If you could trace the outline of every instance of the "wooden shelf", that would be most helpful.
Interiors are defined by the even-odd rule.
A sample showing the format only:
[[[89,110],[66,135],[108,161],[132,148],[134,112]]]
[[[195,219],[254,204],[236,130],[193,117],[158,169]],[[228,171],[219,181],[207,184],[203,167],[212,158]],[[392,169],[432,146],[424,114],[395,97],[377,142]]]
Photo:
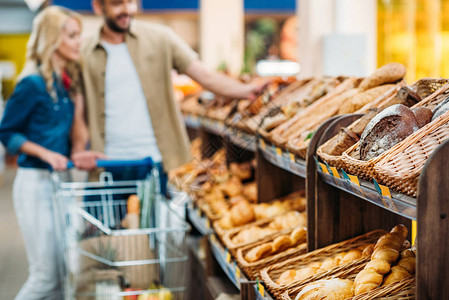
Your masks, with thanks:
[[[360,198],[383,208],[387,210],[413,220],[417,220],[417,210],[416,199],[391,191],[391,198],[387,196],[381,196],[376,189],[373,183],[360,179],[358,179],[360,186],[347,179],[343,179],[344,176],[342,172],[338,172],[338,177],[333,176],[330,170],[325,170],[328,172],[323,172],[319,167],[317,171],[324,181],[325,182],[343,191],[347,192]]]
[[[228,138],[230,142],[239,147],[248,151],[255,152],[257,148],[257,137],[241,130],[237,128],[234,128],[228,127],[225,132],[227,138]]]

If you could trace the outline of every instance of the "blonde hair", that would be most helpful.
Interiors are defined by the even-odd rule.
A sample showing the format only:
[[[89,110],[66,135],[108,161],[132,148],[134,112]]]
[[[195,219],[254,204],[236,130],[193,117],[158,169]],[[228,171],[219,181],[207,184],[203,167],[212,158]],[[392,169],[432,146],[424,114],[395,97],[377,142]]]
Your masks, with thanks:
[[[41,73],[46,83],[47,90],[54,99],[56,99],[56,93],[53,87],[54,80],[53,75],[55,68],[51,59],[53,54],[58,48],[61,42],[61,34],[67,21],[72,18],[76,20],[81,25],[82,24],[80,15],[70,10],[57,6],[49,6],[39,13],[33,21],[33,25],[31,34],[27,44],[27,48],[26,59],[24,67],[17,80],[19,80],[29,75],[39,72]],[[70,89],[72,95],[79,91],[80,87],[80,63],[72,61],[67,64],[65,70],[72,79]]]

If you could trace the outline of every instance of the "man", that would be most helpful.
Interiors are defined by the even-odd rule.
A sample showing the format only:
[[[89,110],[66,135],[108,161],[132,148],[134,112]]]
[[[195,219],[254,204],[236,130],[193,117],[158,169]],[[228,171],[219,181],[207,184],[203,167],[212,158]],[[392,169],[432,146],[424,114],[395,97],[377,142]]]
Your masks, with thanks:
[[[241,83],[224,75],[209,70],[199,61],[195,52],[171,30],[164,26],[133,20],[137,7],[136,0],[93,0],[94,13],[103,17],[104,23],[100,30],[87,40],[83,47],[83,52],[85,59],[83,78],[85,89],[86,105],[92,150],[103,152],[110,158],[121,159],[137,159],[151,156],[155,162],[162,162],[166,171],[186,163],[190,160],[189,143],[183,123],[175,102],[171,79],[171,70],[175,69],[180,73],[185,73],[209,90],[228,97],[254,99],[264,86]],[[75,154],[73,158],[76,165],[82,168],[88,168],[92,161],[81,154]]]

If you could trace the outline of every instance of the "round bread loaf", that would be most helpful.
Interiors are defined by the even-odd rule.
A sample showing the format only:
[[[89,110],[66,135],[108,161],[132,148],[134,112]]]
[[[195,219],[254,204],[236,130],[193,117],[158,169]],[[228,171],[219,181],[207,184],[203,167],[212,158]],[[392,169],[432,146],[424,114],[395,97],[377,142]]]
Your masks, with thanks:
[[[424,126],[429,123],[432,119],[433,114],[431,110],[425,107],[415,107],[411,109],[414,114],[418,124],[419,128],[423,127]]]
[[[399,63],[390,63],[383,66],[376,70],[373,74],[366,78],[360,83],[359,87],[361,90],[365,90],[387,83],[393,83],[398,81],[404,77],[406,73],[406,67]]]
[[[360,139],[360,159],[366,161],[376,157],[390,148],[403,140],[419,128],[417,121],[413,112],[411,109],[401,104],[393,105],[385,109],[375,116],[367,125]]]

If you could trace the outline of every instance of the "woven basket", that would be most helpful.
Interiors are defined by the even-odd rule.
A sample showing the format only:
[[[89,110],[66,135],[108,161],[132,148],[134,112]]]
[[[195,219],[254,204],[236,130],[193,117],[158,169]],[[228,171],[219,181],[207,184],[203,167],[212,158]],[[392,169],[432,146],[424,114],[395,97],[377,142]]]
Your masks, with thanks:
[[[284,262],[275,264],[262,269],[260,273],[267,289],[272,295],[278,297],[288,289],[302,284],[302,282],[309,282],[309,280],[296,282],[286,285],[284,284],[280,285],[276,283],[282,273],[290,269],[297,269],[316,261],[321,261],[326,259],[339,253],[351,250],[363,245],[377,242],[379,237],[387,232],[384,230],[376,230],[366,234],[316,250],[312,252],[286,260]],[[346,264],[322,273],[309,278],[320,278],[325,274],[330,274],[345,268]],[[367,262],[367,260],[364,259],[354,262],[348,265],[358,264],[358,262],[363,261]]]
[[[394,300],[403,299],[415,299],[415,277],[411,276],[398,282],[385,286],[381,286],[371,291],[346,299],[349,300],[361,300],[384,299]],[[369,261],[369,257],[365,259],[346,265],[339,269],[332,272],[328,272],[317,278],[312,278],[303,284],[287,290],[279,297],[284,300],[294,300],[301,290],[307,285],[317,280],[337,278],[342,279],[354,280],[357,275]]]
[[[399,148],[405,144],[407,145],[409,140],[414,136],[428,127],[427,125],[422,128],[413,134],[380,155],[367,161],[360,160],[358,156],[360,142],[358,142],[347,150],[342,155],[342,160],[346,171],[350,174],[358,176],[369,181],[372,178],[377,178],[377,172],[373,167],[390,154],[395,149]],[[449,84],[446,85],[429,96],[412,107],[426,107],[430,109],[433,109],[449,95]]]
[[[257,280],[260,276],[260,271],[265,267],[274,263],[279,263],[295,256],[303,254],[307,252],[307,243],[303,243],[295,247],[287,249],[279,253],[274,254],[267,257],[254,262],[249,262],[245,259],[245,255],[252,249],[257,246],[274,241],[273,236],[265,239],[246,247],[239,248],[237,251],[236,260],[240,267],[246,274],[251,280]]]
[[[366,113],[366,115],[354,122],[338,135],[340,139],[344,140],[344,144],[348,145],[346,150],[357,142],[360,137],[356,134],[352,133],[352,129],[362,126],[364,128],[369,121],[374,117],[373,112],[377,113],[381,109],[394,103],[394,99],[402,86],[399,84],[396,93],[392,93],[383,99],[381,98],[375,101],[371,107],[365,107],[359,112]],[[424,100],[415,105],[418,106],[424,106],[432,109],[442,100],[438,97],[428,97],[431,95],[440,90],[449,80],[447,79],[439,79],[423,78],[411,85],[412,89],[416,91],[417,97]],[[334,146],[334,140],[338,138],[335,136],[317,149],[318,156],[332,166],[345,169],[347,168],[346,162],[343,158],[343,154],[335,155],[328,154]],[[356,129],[360,132],[360,128]]]
[[[417,193],[417,185],[420,174],[427,160],[436,148],[444,142],[449,139],[449,110],[430,123],[420,129],[408,137],[402,142],[396,145],[387,152],[379,156],[381,158],[374,167],[376,178],[381,183],[386,185],[402,193],[415,197]]]

